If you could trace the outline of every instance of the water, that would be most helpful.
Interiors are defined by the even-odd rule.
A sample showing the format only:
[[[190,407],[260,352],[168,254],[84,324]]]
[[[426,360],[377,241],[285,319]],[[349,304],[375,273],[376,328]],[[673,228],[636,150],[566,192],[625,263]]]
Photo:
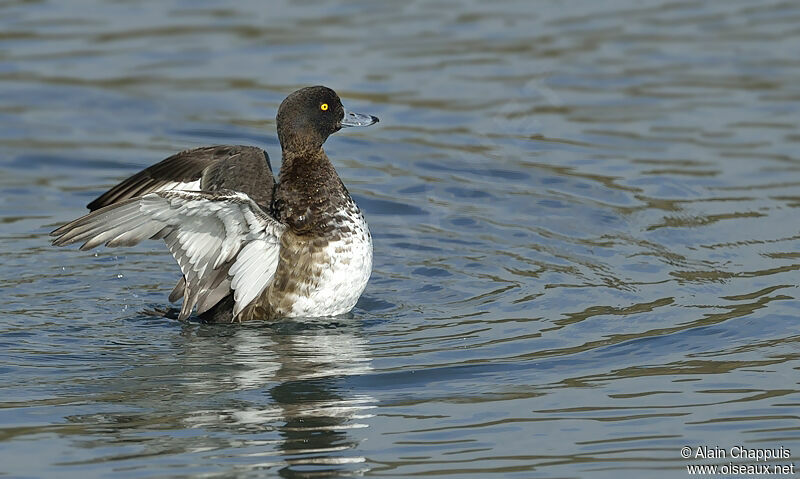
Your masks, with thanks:
[[[183,2],[85,2],[7,1],[0,4],[0,309],[0,473],[10,477],[321,477],[362,475],[392,477],[685,477],[687,465],[709,462],[679,457],[681,446],[787,448],[800,458],[798,374],[800,234],[800,132],[800,6],[791,2],[478,2]],[[351,109],[380,116],[380,125],[334,135],[325,147],[370,222],[375,241],[375,269],[365,294],[350,316],[325,320],[227,326],[184,324],[148,315],[147,309],[164,305],[179,272],[162,244],[82,252],[50,247],[47,232],[84,212],[83,205],[117,181],[183,148],[234,142],[262,146],[280,163],[273,116],[281,100],[293,89],[320,82],[336,89]]]

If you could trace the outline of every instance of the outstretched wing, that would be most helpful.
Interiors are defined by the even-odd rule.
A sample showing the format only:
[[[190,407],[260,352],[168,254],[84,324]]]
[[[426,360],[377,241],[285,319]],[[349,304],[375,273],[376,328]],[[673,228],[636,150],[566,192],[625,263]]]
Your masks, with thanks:
[[[87,250],[104,243],[109,247],[134,245],[146,239],[164,239],[184,274],[185,284],[182,309],[179,318],[184,320],[197,305],[199,314],[206,311],[233,289],[235,298],[234,316],[261,293],[271,281],[277,266],[280,238],[286,227],[272,218],[244,193],[227,190],[213,192],[169,191],[150,193],[141,197],[128,199],[99,209],[52,232],[54,245],[61,246],[84,241],[81,250]]]

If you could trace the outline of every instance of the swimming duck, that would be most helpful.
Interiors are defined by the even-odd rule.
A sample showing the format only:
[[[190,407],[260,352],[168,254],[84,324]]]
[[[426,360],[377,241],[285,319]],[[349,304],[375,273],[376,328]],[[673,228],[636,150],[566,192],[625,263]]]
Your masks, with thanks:
[[[275,120],[283,157],[277,184],[274,179],[268,155],[263,149],[249,146],[212,146],[182,151],[126,179],[87,205],[91,212],[51,232],[56,247],[83,241],[82,251],[104,244],[110,247],[135,245],[146,239],[163,239],[184,273],[168,298],[173,302],[183,298],[179,319],[187,319],[195,308],[201,320],[213,322],[300,317],[334,316],[351,311],[365,288],[372,269],[372,238],[363,214],[352,199],[322,147],[328,136],[344,127],[369,126],[379,121],[376,117],[347,111],[334,91],[321,85],[293,91],[281,104]]]

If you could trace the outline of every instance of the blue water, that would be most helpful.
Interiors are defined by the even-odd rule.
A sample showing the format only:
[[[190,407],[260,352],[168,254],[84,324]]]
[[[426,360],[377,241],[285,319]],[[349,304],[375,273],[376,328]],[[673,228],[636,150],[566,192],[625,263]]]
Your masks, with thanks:
[[[793,462],[800,454],[798,374],[800,234],[800,89],[800,7],[784,2],[454,2],[105,2],[83,0],[0,3],[0,475],[7,477],[449,477],[685,477],[687,465],[748,461],[682,459],[681,446],[790,448]],[[86,252],[50,246],[47,232],[85,212],[85,204],[123,178],[184,148],[225,143],[261,146],[280,164],[274,117],[279,103],[291,90],[314,83],[334,87],[349,108],[381,117],[378,126],[331,136],[325,148],[368,219],[375,242],[375,266],[368,288],[351,315],[332,319],[220,326],[170,321],[147,312],[163,305],[180,272],[161,243]]]

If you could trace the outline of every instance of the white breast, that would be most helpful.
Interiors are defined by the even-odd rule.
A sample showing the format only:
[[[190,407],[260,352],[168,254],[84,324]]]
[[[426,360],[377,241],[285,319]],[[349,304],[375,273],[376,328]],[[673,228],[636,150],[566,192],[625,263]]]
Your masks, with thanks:
[[[296,295],[291,310],[285,315],[290,317],[309,316],[333,316],[349,312],[355,305],[365,288],[372,270],[372,239],[366,222],[359,211],[349,219],[353,221],[348,223],[351,232],[341,235],[340,239],[329,242],[321,256],[326,258],[327,267],[323,268],[317,280],[317,286],[307,295]]]

